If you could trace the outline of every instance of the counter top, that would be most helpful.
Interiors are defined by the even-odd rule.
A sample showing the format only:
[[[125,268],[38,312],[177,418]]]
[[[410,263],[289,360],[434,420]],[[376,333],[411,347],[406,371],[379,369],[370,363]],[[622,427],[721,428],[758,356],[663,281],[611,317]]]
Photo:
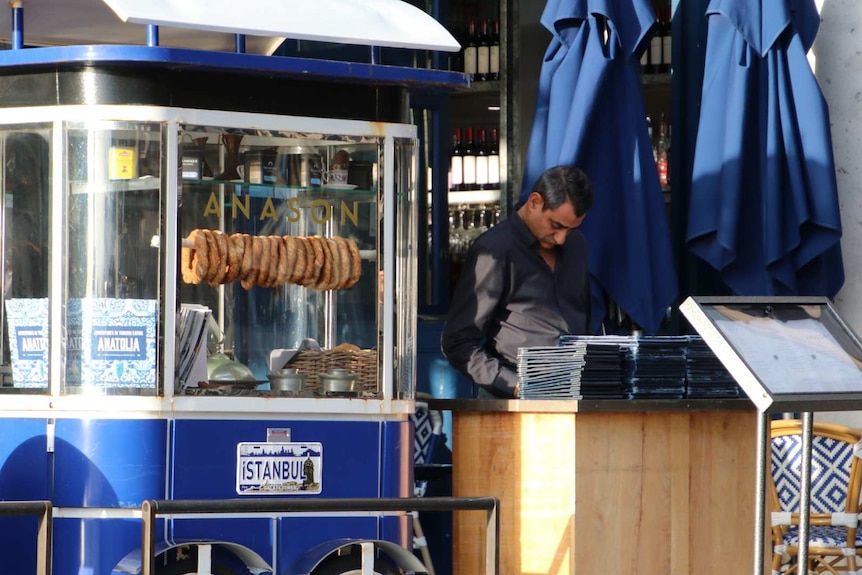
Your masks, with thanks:
[[[672,400],[660,399],[552,400],[458,399],[429,399],[428,404],[431,409],[451,411],[534,413],[572,413],[583,412],[587,413],[612,412],[703,411],[756,411],[755,405],[747,398],[717,399],[680,399]]]

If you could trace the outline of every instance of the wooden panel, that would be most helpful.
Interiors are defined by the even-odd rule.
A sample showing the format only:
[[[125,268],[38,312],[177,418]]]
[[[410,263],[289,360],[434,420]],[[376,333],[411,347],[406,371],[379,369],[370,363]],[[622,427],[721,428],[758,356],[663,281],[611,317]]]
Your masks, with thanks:
[[[466,417],[453,417],[453,469],[458,469],[453,478],[453,496],[470,496],[495,495],[500,501],[500,573],[571,573],[574,553],[574,414],[519,414],[505,413],[487,414],[473,413]],[[455,573],[472,574],[485,572],[479,536],[484,537],[484,514],[460,512],[454,515],[453,560]]]
[[[696,572],[702,575],[751,572],[754,522],[756,413],[735,411],[701,412],[563,413],[453,412],[453,493],[457,496],[493,495],[500,499],[500,574],[593,575],[615,572],[630,575],[685,575]],[[483,514],[454,514],[454,575],[483,573],[481,545]]]

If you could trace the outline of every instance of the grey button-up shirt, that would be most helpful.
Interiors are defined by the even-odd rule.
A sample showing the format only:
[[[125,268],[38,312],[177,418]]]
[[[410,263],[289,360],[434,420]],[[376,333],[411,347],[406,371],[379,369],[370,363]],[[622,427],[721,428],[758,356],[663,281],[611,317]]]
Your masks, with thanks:
[[[478,237],[468,252],[462,273],[458,280],[442,335],[442,350],[450,364],[496,396],[512,397],[517,383],[516,363],[518,347],[557,345],[562,334],[589,334],[591,303],[586,241],[578,229],[570,232],[564,245],[557,247],[555,270],[551,269],[541,257],[539,244],[519,215],[515,214]]]

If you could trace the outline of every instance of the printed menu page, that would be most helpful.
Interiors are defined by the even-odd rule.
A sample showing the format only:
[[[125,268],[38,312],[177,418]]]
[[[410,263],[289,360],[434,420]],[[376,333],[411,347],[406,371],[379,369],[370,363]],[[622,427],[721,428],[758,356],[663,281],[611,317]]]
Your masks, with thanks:
[[[844,349],[821,321],[815,318],[783,319],[752,316],[740,311],[727,308],[718,310],[721,315],[713,316],[716,325],[761,382],[771,394],[862,392],[862,364]]]

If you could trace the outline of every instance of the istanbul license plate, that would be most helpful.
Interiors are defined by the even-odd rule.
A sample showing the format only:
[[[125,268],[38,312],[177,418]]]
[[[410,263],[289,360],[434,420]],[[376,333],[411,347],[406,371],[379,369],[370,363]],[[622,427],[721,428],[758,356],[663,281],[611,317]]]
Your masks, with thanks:
[[[321,493],[322,479],[322,443],[281,442],[242,442],[237,445],[237,459],[236,492],[240,495],[308,495]]]

